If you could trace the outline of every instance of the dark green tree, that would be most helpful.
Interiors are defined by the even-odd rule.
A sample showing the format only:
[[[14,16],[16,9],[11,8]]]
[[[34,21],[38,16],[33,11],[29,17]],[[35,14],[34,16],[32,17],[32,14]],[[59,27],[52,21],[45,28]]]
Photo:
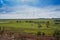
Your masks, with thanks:
[[[42,35],[44,36],[45,34],[43,31]]]
[[[18,23],[20,21],[17,20],[16,22]]]
[[[42,25],[40,24],[38,24],[38,28],[42,27]]]
[[[49,24],[50,24],[48,20],[46,23],[47,28],[49,28]]]
[[[40,34],[41,36],[41,32],[37,32],[38,37]]]

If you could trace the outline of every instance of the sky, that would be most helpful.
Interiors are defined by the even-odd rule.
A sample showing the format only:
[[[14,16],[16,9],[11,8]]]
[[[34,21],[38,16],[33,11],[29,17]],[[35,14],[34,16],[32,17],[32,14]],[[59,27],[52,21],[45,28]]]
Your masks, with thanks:
[[[0,0],[0,19],[27,19],[40,18],[60,18],[60,0]]]

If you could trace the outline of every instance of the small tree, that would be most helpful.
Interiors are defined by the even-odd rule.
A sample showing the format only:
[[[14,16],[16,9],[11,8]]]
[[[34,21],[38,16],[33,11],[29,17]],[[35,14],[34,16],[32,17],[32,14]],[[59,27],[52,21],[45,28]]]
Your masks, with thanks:
[[[1,31],[1,26],[0,29]]]
[[[43,27],[40,25],[38,25],[38,28]]]
[[[0,35],[2,35],[4,31],[4,27],[0,27]]]
[[[49,28],[49,21],[47,21],[46,24],[47,28]]]
[[[18,19],[16,22],[18,23]]]

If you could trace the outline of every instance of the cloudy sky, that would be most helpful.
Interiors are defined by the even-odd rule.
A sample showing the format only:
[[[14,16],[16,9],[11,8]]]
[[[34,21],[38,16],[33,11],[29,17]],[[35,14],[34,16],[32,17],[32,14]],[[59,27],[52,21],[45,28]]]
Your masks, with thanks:
[[[0,0],[0,19],[23,19],[36,18],[60,18],[60,0]]]

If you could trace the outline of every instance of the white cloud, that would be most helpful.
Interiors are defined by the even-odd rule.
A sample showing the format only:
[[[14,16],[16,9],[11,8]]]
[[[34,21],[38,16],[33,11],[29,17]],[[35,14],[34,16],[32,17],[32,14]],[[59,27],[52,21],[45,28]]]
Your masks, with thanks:
[[[54,11],[59,8],[60,8],[59,6],[57,6],[53,7],[55,6],[51,6],[43,8],[32,7],[32,6],[23,5],[21,6],[17,6],[10,8],[14,11],[8,13],[0,14],[0,19],[22,19],[35,18],[53,18],[57,17],[55,18],[60,17],[59,15],[60,11]]]

